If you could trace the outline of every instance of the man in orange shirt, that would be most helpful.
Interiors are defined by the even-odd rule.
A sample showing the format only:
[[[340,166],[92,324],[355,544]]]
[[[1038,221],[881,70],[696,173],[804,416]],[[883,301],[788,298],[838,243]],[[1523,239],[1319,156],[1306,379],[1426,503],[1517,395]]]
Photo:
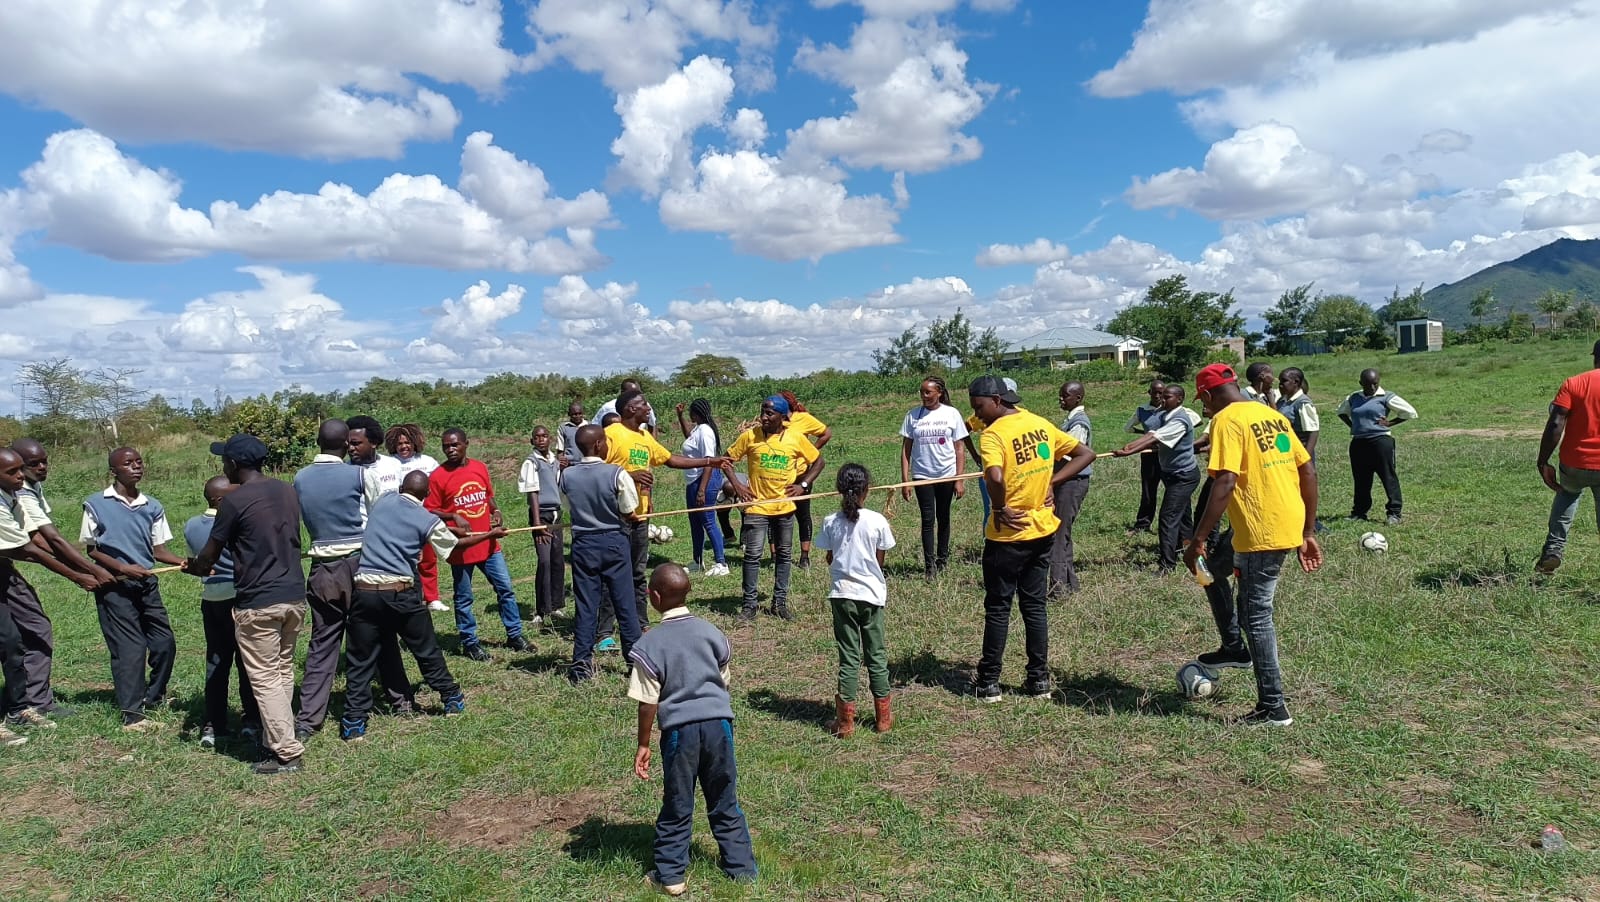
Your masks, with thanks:
[[[1600,499],[1600,341],[1592,350],[1594,368],[1564,381],[1554,397],[1540,444],[1537,467],[1543,481],[1555,493],[1549,518],[1547,538],[1536,566],[1541,573],[1551,573],[1561,565],[1569,531],[1584,489],[1591,489]],[[1549,464],[1549,459],[1559,443],[1559,470]],[[1597,521],[1600,521],[1600,506],[1597,506]]]

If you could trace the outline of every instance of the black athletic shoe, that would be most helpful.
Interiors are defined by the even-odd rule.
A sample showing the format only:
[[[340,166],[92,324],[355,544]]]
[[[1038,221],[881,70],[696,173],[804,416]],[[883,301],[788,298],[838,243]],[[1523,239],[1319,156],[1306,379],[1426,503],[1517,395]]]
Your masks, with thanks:
[[[1561,566],[1562,560],[1561,556],[1550,554],[1544,554],[1539,559],[1534,568],[1540,573],[1549,574],[1554,572]]]
[[[1050,680],[1047,678],[1040,681],[1026,681],[1022,688],[1022,694],[1035,699],[1047,699],[1052,697],[1053,691],[1053,686]]]
[[[315,735],[316,731],[309,727],[297,725],[295,729],[295,736],[296,740],[304,743],[308,741]]]
[[[507,648],[516,652],[528,652],[533,650],[533,646],[522,636],[508,638],[506,644]]]
[[[1285,727],[1293,724],[1293,719],[1286,707],[1280,706],[1275,709],[1266,709],[1259,705],[1253,710],[1238,718],[1237,723],[1246,726],[1260,726]]]
[[[979,701],[986,703],[999,703],[1002,699],[1003,693],[998,683],[989,683],[974,686],[974,694]]]
[[[744,607],[740,612],[737,619],[741,623],[753,623],[757,618],[759,610],[755,607]]]
[[[781,606],[775,606],[771,609],[771,613],[781,619],[787,622],[791,622],[795,619],[786,604]]]
[[[1249,669],[1252,665],[1251,655],[1246,647],[1241,646],[1236,648],[1222,647],[1215,651],[1198,655],[1196,660],[1201,664],[1211,669],[1224,668]]]
[[[299,772],[303,770],[302,757],[296,757],[283,762],[274,757],[269,757],[252,765],[252,772],[257,775],[268,776]]]
[[[491,655],[478,643],[474,642],[469,644],[463,645],[461,649],[461,654],[473,661],[486,662],[491,660]]]

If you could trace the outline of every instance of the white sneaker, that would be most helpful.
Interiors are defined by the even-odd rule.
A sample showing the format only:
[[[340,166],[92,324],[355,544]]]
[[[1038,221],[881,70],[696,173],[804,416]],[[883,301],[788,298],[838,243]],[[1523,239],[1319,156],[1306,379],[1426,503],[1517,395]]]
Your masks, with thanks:
[[[730,574],[730,568],[724,563],[715,563],[705,570],[705,576],[726,576]]]
[[[450,606],[449,606],[441,600],[434,600],[427,605],[428,610],[438,612],[446,612],[451,610]]]

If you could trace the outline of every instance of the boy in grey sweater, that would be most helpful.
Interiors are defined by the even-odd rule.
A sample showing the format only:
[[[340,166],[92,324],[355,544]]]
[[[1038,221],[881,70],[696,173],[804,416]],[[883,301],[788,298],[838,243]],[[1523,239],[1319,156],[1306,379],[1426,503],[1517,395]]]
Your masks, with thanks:
[[[727,685],[731,649],[727,637],[712,624],[691,614],[684,605],[691,585],[687,572],[679,564],[667,563],[654,568],[647,588],[652,605],[662,616],[661,623],[635,643],[628,657],[632,665],[629,697],[639,702],[635,775],[648,781],[651,756],[650,739],[654,723],[659,719],[664,777],[663,804],[656,823],[653,869],[646,882],[669,895],[678,897],[687,891],[686,877],[696,781],[706,796],[710,826],[719,848],[721,869],[733,880],[754,881],[757,871],[745,816],[737,801],[732,712]]]

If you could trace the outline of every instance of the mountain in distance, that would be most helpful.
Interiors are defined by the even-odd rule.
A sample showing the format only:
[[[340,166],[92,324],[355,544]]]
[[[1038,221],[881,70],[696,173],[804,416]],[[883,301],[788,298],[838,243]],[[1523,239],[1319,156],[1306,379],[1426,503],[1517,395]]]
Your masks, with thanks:
[[[1486,268],[1457,282],[1439,285],[1424,293],[1424,305],[1432,318],[1458,328],[1473,324],[1470,308],[1473,298],[1486,287],[1493,292],[1497,309],[1485,321],[1500,322],[1512,310],[1538,316],[1536,300],[1550,290],[1569,290],[1575,293],[1575,302],[1600,302],[1600,239],[1584,240],[1562,238],[1509,261]]]

